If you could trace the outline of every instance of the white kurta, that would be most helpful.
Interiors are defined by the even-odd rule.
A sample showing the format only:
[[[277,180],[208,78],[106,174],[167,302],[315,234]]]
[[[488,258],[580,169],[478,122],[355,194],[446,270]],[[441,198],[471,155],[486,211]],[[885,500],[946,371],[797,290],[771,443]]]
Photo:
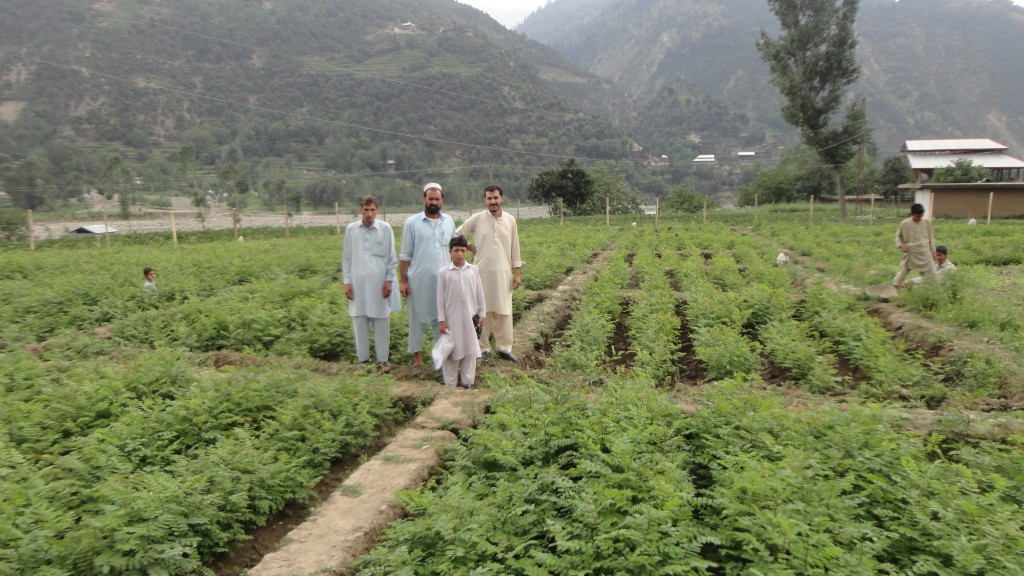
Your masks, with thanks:
[[[476,313],[482,317],[486,315],[485,300],[478,268],[466,262],[461,269],[451,264],[439,270],[437,286],[437,305],[440,321],[445,321],[454,341],[454,347],[449,358],[457,360],[467,356],[477,357],[481,354],[472,318]]]
[[[517,225],[514,217],[503,211],[501,217],[495,218],[489,211],[485,210],[470,217],[457,229],[456,234],[463,234],[471,237],[476,250],[473,259],[473,264],[478,267],[483,285],[487,310],[493,314],[512,315],[512,288],[513,270],[522,266]]]
[[[344,283],[353,285],[353,299],[348,301],[348,312],[351,317],[364,316],[372,318],[384,318],[400,310],[400,299],[398,295],[397,269],[398,265],[393,232],[389,224],[380,220],[375,220],[372,226],[368,228],[360,220],[347,226],[345,231],[341,266]],[[392,280],[392,292],[390,298],[383,298],[382,290],[385,280]]]
[[[442,213],[436,221],[427,217],[424,211],[407,219],[404,225],[402,234],[403,238],[400,259],[410,263],[407,273],[410,290],[410,315],[414,314],[416,318],[409,318],[424,324],[439,320],[436,309],[437,293],[437,275],[440,268],[450,263],[449,242],[454,232],[454,222],[450,216]]]

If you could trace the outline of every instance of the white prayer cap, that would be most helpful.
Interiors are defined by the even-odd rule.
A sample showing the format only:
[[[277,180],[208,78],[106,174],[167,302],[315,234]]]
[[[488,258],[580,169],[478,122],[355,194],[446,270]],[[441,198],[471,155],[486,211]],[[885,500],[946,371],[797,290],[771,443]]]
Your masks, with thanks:
[[[441,185],[435,182],[431,182],[431,183],[426,184],[423,189],[424,193],[428,191],[430,189],[436,189],[440,191],[443,191]]]

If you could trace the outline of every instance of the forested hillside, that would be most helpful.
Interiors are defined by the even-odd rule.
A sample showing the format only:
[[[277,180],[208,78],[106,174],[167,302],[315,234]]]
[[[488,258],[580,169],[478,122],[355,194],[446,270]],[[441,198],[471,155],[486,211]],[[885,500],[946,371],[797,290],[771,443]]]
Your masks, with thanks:
[[[618,162],[631,154],[625,134],[594,111],[611,116],[622,109],[606,82],[576,70],[556,53],[506,30],[478,10],[449,0],[305,0],[290,2],[116,0],[112,2],[5,0],[0,5],[0,152],[4,188],[19,207],[39,209],[59,205],[93,187],[118,196],[128,182],[135,182],[139,195],[190,194],[201,204],[207,195],[236,196],[236,204],[259,200],[266,207],[332,206],[373,191],[392,203],[411,200],[424,180],[445,180],[454,195],[476,193],[479,182],[500,178],[515,195],[533,173],[568,157]]]

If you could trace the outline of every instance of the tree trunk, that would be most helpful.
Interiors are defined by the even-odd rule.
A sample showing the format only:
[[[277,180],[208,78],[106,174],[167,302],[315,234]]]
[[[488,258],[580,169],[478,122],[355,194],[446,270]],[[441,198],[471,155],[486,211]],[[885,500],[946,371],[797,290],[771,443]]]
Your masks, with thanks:
[[[841,218],[844,222],[847,218],[846,196],[842,181],[842,168],[840,167],[834,170],[837,195],[840,208]]]

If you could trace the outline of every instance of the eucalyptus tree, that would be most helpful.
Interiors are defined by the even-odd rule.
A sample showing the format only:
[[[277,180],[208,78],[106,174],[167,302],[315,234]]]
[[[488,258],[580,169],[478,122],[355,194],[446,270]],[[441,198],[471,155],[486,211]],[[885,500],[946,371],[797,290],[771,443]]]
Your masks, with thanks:
[[[822,162],[832,170],[842,218],[846,219],[846,198],[842,180],[843,166],[854,156],[866,128],[866,111],[863,103],[849,97],[848,88],[859,76],[861,69],[855,54],[857,42],[854,26],[860,0],[768,0],[768,6],[780,21],[780,36],[773,38],[762,30],[757,47],[772,73],[772,81],[786,101],[782,108],[783,119],[800,130],[803,142],[814,149]],[[840,118],[840,109],[848,102],[845,117]]]

